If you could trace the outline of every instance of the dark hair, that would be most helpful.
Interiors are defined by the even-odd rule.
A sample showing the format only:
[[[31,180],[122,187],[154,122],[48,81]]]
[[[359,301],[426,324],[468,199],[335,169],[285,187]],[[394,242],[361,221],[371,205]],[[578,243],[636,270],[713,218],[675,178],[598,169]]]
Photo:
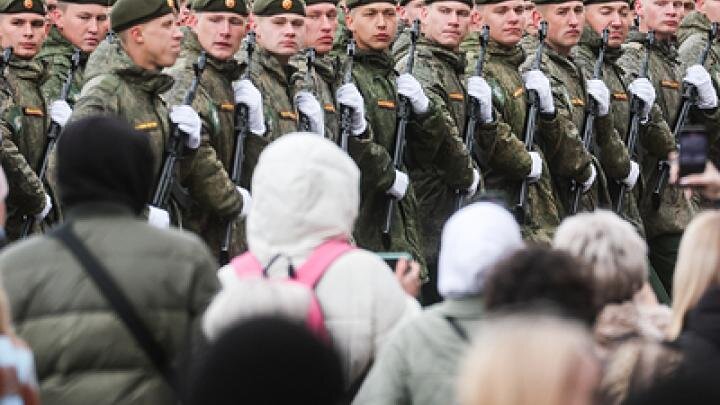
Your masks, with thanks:
[[[561,315],[578,319],[589,325],[593,324],[598,313],[598,309],[594,302],[594,287],[587,271],[583,268],[585,265],[567,253],[542,247],[528,247],[497,263],[488,276],[485,286],[485,303],[487,310],[526,311],[530,310],[534,312],[548,309]]]

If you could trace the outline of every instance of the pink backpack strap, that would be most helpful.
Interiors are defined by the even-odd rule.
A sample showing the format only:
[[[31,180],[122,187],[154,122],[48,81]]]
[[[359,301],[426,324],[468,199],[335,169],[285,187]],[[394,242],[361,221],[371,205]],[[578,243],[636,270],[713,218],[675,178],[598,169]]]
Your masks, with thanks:
[[[249,276],[262,277],[263,275],[263,267],[254,255],[248,251],[248,252],[234,258],[230,263],[235,273],[239,277],[251,277]]]
[[[315,249],[305,263],[301,267],[296,270],[296,280],[312,289],[314,289],[328,267],[337,259],[344,254],[356,249],[345,240],[339,239],[332,239],[325,242]]]

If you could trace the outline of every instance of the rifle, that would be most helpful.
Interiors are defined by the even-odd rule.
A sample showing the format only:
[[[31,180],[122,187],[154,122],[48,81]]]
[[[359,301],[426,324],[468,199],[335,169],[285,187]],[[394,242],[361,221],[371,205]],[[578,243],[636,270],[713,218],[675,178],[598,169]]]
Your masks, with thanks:
[[[314,67],[316,52],[314,48],[308,48],[306,51],[306,56],[307,68],[304,79],[306,88],[312,90],[314,81]],[[311,123],[309,117],[302,113],[300,113],[299,126],[299,131],[310,132],[311,130]]]
[[[184,144],[184,136],[177,125],[173,124],[171,128],[171,134],[169,138],[161,171],[152,199],[151,204],[162,209],[166,209],[173,184],[176,180],[175,173],[177,162],[183,154]],[[192,65],[195,73],[193,80],[183,100],[183,105],[191,105],[194,100],[201,78],[206,65],[207,57],[206,51],[202,51],[196,63]]]
[[[633,94],[630,104],[630,113],[631,115],[627,138],[627,148],[630,159],[634,158],[640,124],[641,116],[644,106],[644,102]],[[650,54],[650,47],[654,44],[655,38],[654,30],[650,30],[647,34],[646,41],[645,57],[642,63],[639,78],[647,78]],[[624,199],[625,193],[630,189],[621,184],[614,212],[620,215],[623,209]]]
[[[401,96],[399,101],[398,112],[399,121],[397,128],[393,161],[394,166],[396,170],[400,170],[403,164],[406,129],[412,109],[409,99]],[[412,26],[411,33],[411,43],[405,73],[412,74],[416,46],[420,31],[420,23],[419,19],[415,19]],[[385,222],[382,233],[389,237],[395,205],[398,202],[391,196],[387,203]]]
[[[480,119],[480,105],[477,99],[471,98],[469,109],[470,109],[465,134],[464,142],[470,157],[473,157],[473,149],[476,126]],[[474,76],[482,76],[482,73],[487,45],[489,40],[489,25],[483,25],[479,38],[480,42],[480,49],[477,62],[476,61]],[[464,198],[462,190],[456,190],[455,205],[455,211],[460,210]]]
[[[589,96],[587,105],[583,127],[583,134],[582,139],[584,150],[589,152],[592,148],[593,139],[594,123],[597,113],[597,102]],[[594,66],[593,79],[602,79],[602,68],[609,35],[609,31],[607,28],[602,31],[602,44]],[[572,199],[571,201],[570,214],[573,215],[577,213],[579,209],[580,200],[583,193],[581,185],[575,180],[571,180],[571,187]]]
[[[340,147],[347,152],[348,148],[348,139],[351,134],[351,110],[348,106],[342,105],[340,108],[340,130],[341,128]],[[348,57],[348,60],[345,72],[343,78],[343,85],[351,83],[352,81],[353,57],[355,53],[355,42],[352,37],[348,40],[346,53]]]
[[[236,186],[240,186],[244,156],[244,143],[249,131],[249,117],[248,106],[244,104],[237,104],[235,107],[235,140],[234,151],[231,169],[231,179]],[[221,246],[219,258],[222,265],[229,263],[230,259],[230,247],[232,239],[232,231],[233,219],[230,219],[226,225],[224,236]],[[255,47],[256,35],[254,31],[250,31],[247,35],[245,47],[247,55],[247,68],[242,76],[241,80],[251,80],[250,76],[252,57]]]
[[[533,148],[536,129],[536,125],[537,117],[540,111],[540,103],[539,96],[536,90],[527,90],[527,109],[524,126],[524,144],[527,152],[531,152]],[[514,210],[519,223],[523,224],[525,220],[529,184],[529,178],[523,180],[520,190],[518,203],[515,205]],[[545,46],[545,39],[547,35],[547,21],[541,21],[538,31],[538,36],[539,44],[536,50],[531,70],[539,70]]]
[[[679,136],[689,113],[691,106],[695,103],[697,96],[697,91],[696,87],[684,82],[683,85],[682,103],[679,110],[673,130],[673,134],[678,151],[679,149]],[[654,209],[659,209],[663,191],[669,181],[670,164],[668,160],[662,160],[658,162],[659,176],[652,195],[652,201]],[[718,32],[718,23],[713,23],[708,34],[707,42],[701,54],[698,59],[698,64],[704,66],[708,56],[709,52]]]
[[[60,125],[52,121],[46,135],[47,140],[40,168],[37,173],[38,177],[41,181],[45,178],[49,162],[50,156],[56,144],[62,129]],[[80,48],[75,48],[71,58],[71,65],[68,70],[67,77],[61,89],[60,96],[60,100],[67,101],[74,76],[80,64],[81,52]],[[35,216],[29,215],[24,218],[23,226],[21,232],[21,238],[27,237],[35,224]],[[11,48],[7,48],[3,55],[3,70],[12,52]],[[8,53],[8,58],[5,60],[5,53]]]

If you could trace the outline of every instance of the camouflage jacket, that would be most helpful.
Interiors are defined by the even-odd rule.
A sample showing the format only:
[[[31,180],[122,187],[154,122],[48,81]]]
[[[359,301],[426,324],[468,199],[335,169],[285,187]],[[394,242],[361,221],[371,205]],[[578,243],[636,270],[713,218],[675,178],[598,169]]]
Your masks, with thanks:
[[[48,103],[59,99],[61,90],[67,79],[68,74],[72,65],[72,58],[75,48],[70,42],[66,40],[55,26],[53,26],[47,39],[35,59],[39,61],[45,66],[47,78],[41,87],[43,95]],[[86,53],[81,53],[81,63],[76,71],[69,90],[68,97],[68,103],[73,106],[76,102],[84,82],[84,72],[88,57]]]
[[[240,69],[238,63],[233,59],[225,62],[217,60],[208,54],[206,66],[192,105],[201,117],[203,123],[201,144],[195,153],[191,170],[197,174],[189,177],[188,181],[199,182],[188,186],[192,189],[207,188],[209,193],[217,193],[216,199],[221,203],[218,211],[210,210],[207,202],[198,202],[199,206],[189,210],[184,214],[189,228],[201,235],[213,252],[218,253],[227,221],[231,218],[236,218],[241,211],[243,202],[228,174],[231,169],[235,143],[235,109],[234,94],[231,83],[239,78]],[[195,76],[193,66],[199,58],[201,47],[194,32],[185,35],[181,56],[173,67],[166,71],[174,78],[174,85],[165,97],[170,105],[181,105]],[[240,248],[230,251],[232,258],[240,252]]]
[[[516,207],[519,202],[519,193],[523,181],[531,171],[531,158],[525,147],[523,137],[527,104],[522,79],[519,72],[519,68],[524,59],[524,53],[519,45],[508,48],[490,40],[487,50],[482,74],[491,88],[495,119],[492,123],[479,125],[475,134],[482,169],[487,189],[500,191],[505,196],[508,207]],[[549,245],[552,241],[555,229],[559,224],[562,211],[549,169],[545,161],[544,150],[552,150],[544,145],[546,141],[553,141],[552,137],[536,136],[533,149],[543,157],[543,173],[538,182],[529,185],[526,210],[521,227],[524,239],[534,242]],[[549,119],[541,116],[540,121]]]
[[[289,62],[296,70],[291,79],[294,88],[300,90],[307,90],[312,92],[317,98],[324,110],[325,137],[339,144],[340,129],[339,131],[339,115],[338,108],[335,101],[335,92],[340,79],[341,72],[340,68],[340,58],[327,55],[318,55],[314,64],[314,73],[311,84],[306,82],[307,63],[305,53],[301,52],[294,56]]]
[[[670,125],[675,122],[678,110],[681,103],[681,65],[675,45],[669,41],[658,41],[651,47],[648,68],[648,77],[655,87],[656,93],[656,102],[659,107],[666,122]],[[696,208],[693,203],[687,201],[678,187],[670,185],[665,188],[660,207],[657,211],[652,207],[652,199],[649,192],[641,199],[640,208],[648,239],[660,235],[681,233],[694,215]],[[630,80],[638,77],[640,68],[645,54],[645,34],[636,31],[630,33],[627,43],[623,45],[623,53],[617,63],[628,73]],[[651,187],[655,186],[657,175],[657,167],[653,173],[646,174]]]

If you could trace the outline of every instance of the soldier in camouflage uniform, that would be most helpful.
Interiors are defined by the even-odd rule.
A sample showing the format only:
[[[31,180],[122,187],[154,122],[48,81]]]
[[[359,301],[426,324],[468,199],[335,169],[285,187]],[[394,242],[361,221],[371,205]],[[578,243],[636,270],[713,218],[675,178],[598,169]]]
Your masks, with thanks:
[[[177,25],[172,1],[162,0],[121,0],[116,3],[111,12],[112,29],[118,34],[118,39],[109,54],[108,63],[101,68],[104,72],[93,77],[84,85],[72,118],[78,119],[91,115],[114,115],[129,121],[135,129],[148,133],[156,160],[155,172],[151,176],[158,178],[172,128],[177,126],[187,147],[176,175],[182,186],[187,187],[191,198],[200,204],[202,208],[225,218],[241,211],[242,195],[229,183],[226,175],[217,180],[210,176],[222,171],[222,165],[216,160],[196,158],[196,153],[201,140],[201,119],[191,106],[174,106],[170,109],[160,95],[172,88],[173,78],[161,72],[161,68],[173,66],[179,54],[183,35]],[[149,206],[149,219],[151,223],[160,226],[167,226],[171,219],[164,207]],[[179,197],[175,193],[170,201],[173,223],[182,226]]]
[[[20,235],[24,216],[35,215],[37,223],[46,217],[52,207],[52,203],[36,173],[43,159],[47,132],[51,119],[62,125],[66,122],[71,112],[67,103],[58,102],[47,108],[39,88],[44,76],[42,64],[33,59],[37,54],[46,35],[46,28],[44,3],[37,1],[5,0],[0,3],[0,34],[3,48],[12,48],[14,52],[4,73],[4,83],[0,103],[4,108],[0,111],[3,130],[3,146],[2,165],[8,176],[10,192],[7,202],[8,215],[6,229],[9,240],[16,240]]]
[[[195,76],[193,67],[202,51],[207,53],[207,64],[192,106],[199,114],[203,124],[201,144],[195,155],[195,161],[211,161],[212,165],[199,165],[196,170],[204,168],[218,168],[197,177],[198,180],[213,184],[223,194],[231,194],[235,187],[228,175],[232,169],[235,141],[235,96],[232,83],[240,78],[240,67],[234,57],[246,32],[248,12],[244,1],[208,0],[197,0],[192,4],[194,26],[185,33],[181,56],[173,67],[166,72],[174,78],[175,84],[165,96],[171,105],[181,103]],[[227,223],[231,221],[235,230],[229,252],[231,258],[245,250],[244,239],[235,218],[246,215],[251,201],[249,191],[238,187],[243,202],[241,206],[229,198],[225,203],[232,203],[233,207],[224,207],[218,212],[201,209],[204,204],[188,208],[183,216],[188,228],[199,234],[217,256],[221,247]]]
[[[631,77],[637,77],[645,51],[645,33],[651,29],[655,31],[656,40],[650,51],[648,77],[655,88],[657,97],[656,101],[666,122],[673,128],[681,101],[682,80],[691,81],[702,85],[703,89],[713,88],[708,74],[700,65],[692,76],[688,75],[683,79],[679,57],[674,40],[683,3],[670,3],[666,6],[656,4],[651,1],[638,1],[634,3],[636,12],[640,17],[640,26],[638,31],[630,33],[627,43],[623,46],[624,52],[618,63]],[[677,186],[667,185],[662,195],[659,209],[654,209],[651,192],[657,182],[658,166],[651,166],[643,171],[651,187],[650,192],[646,193],[640,202],[641,213],[647,236],[651,262],[667,291],[671,291],[672,276],[678,248],[682,233],[696,211],[696,205],[684,198],[682,191]],[[698,100],[698,109],[695,113],[702,115],[711,115],[716,112],[717,98],[713,89],[711,94],[702,93]]]
[[[89,54],[93,52],[106,36],[109,29],[108,13],[109,9],[107,0],[62,0],[50,14],[53,24],[48,37],[36,58],[44,64],[47,72],[47,77],[41,88],[47,102],[56,100],[60,97],[60,93],[72,64],[72,57],[75,48],[79,48],[81,52],[81,62],[72,81],[67,101],[73,106],[84,82],[84,72]]]

